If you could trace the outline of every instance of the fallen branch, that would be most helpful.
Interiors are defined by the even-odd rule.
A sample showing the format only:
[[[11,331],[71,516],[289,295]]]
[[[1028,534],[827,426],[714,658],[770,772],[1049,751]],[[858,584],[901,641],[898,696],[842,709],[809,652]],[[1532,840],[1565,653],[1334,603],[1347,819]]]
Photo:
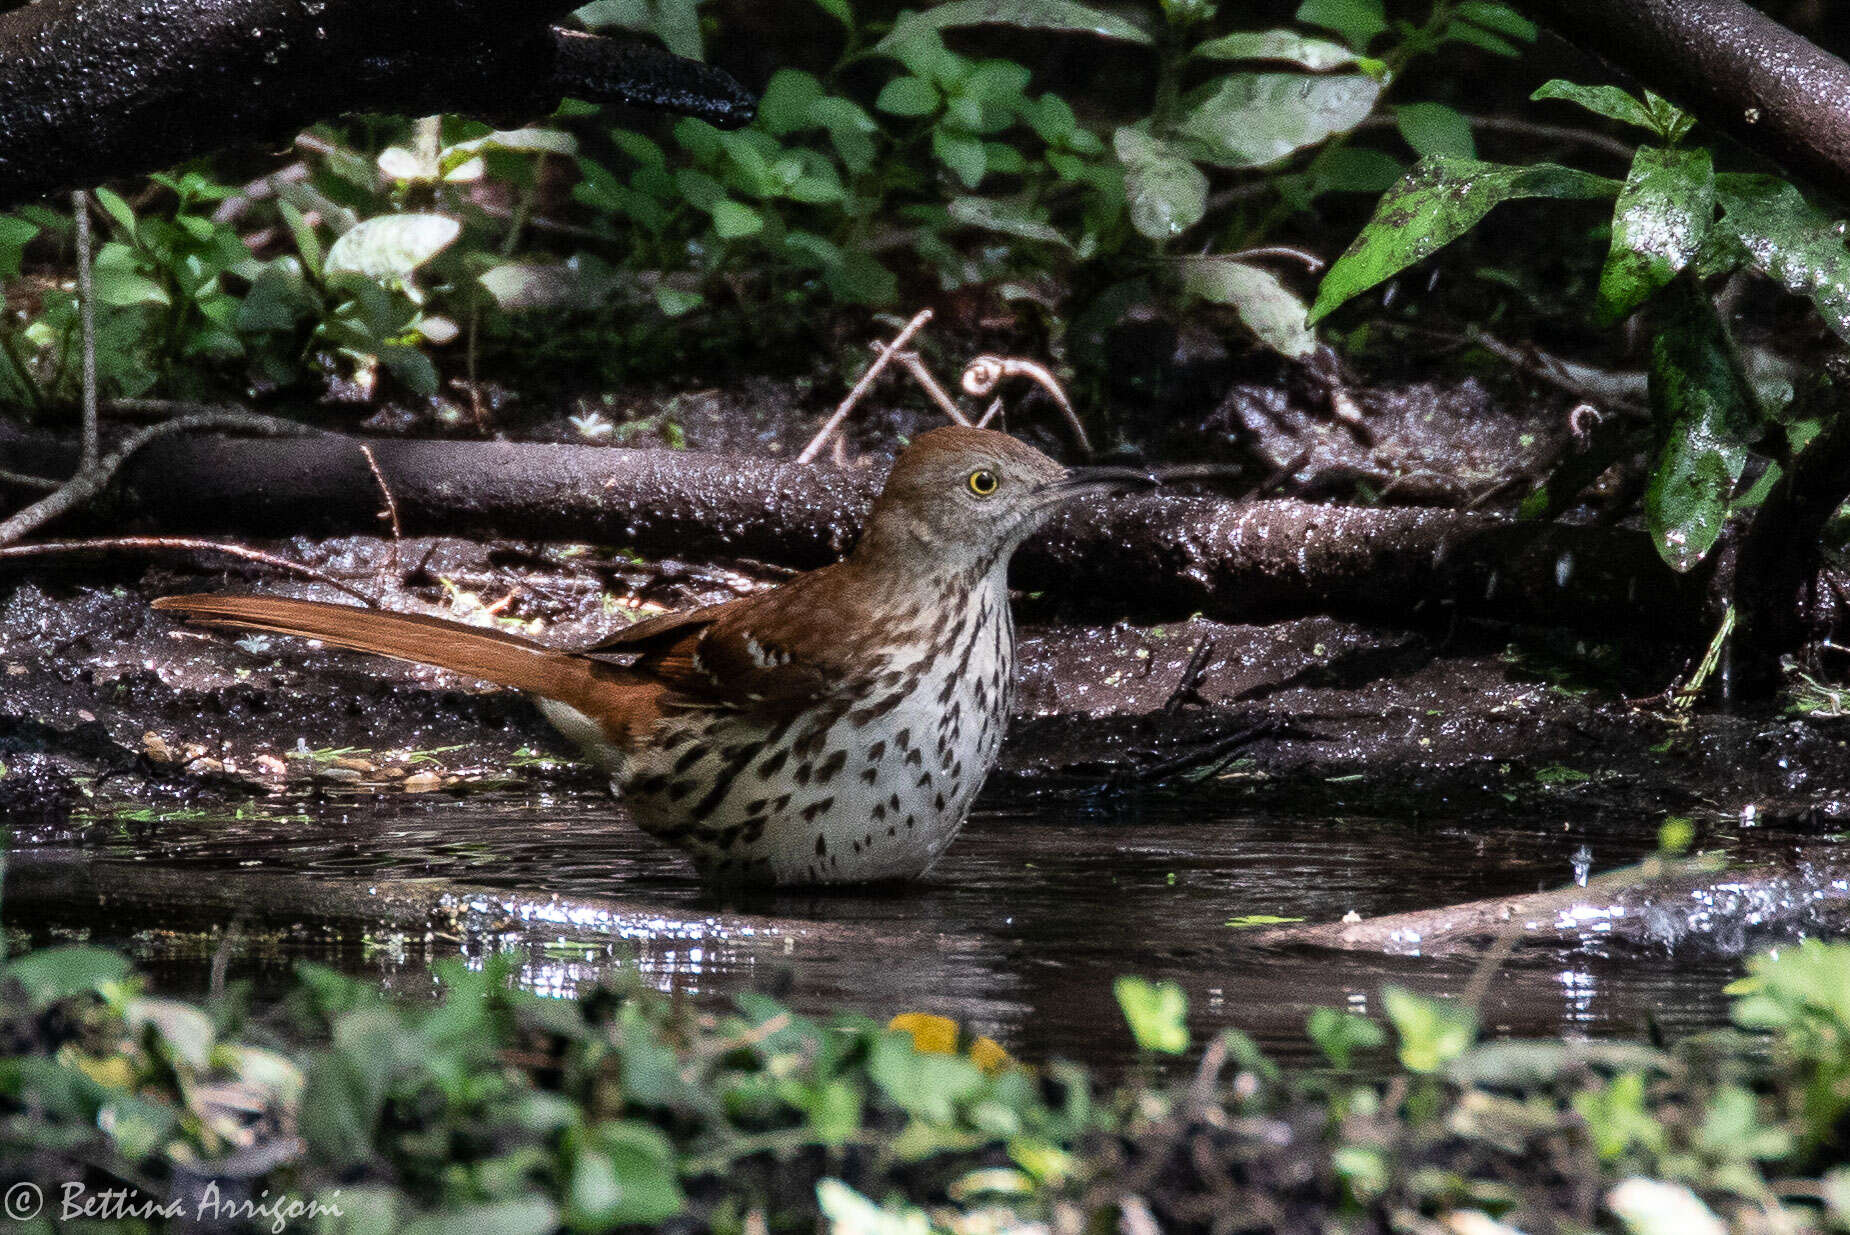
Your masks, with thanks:
[[[1455,614],[1604,631],[1641,628],[1699,635],[1705,579],[1671,573],[1643,533],[1625,529],[1506,522],[1490,516],[1435,509],[1320,506],[1294,501],[1234,502],[1214,497],[1157,496],[1086,502],[1064,512],[1017,558],[1017,585],[1058,595],[1078,611],[1165,621],[1197,612],[1229,621],[1268,620],[1311,612],[1440,622]],[[851,546],[881,478],[877,473],[687,452],[499,442],[377,441],[368,444],[398,506],[405,532],[583,541],[623,546],[649,556],[757,559],[805,569],[831,561]],[[152,446],[124,475],[124,513],[168,532],[254,537],[377,531],[379,484],[354,438],[326,435],[282,443],[207,437],[169,438]]]
[[[1245,936],[1253,943],[1279,947],[1305,947],[1433,958],[1478,953],[1514,936],[1517,947],[1631,949],[1660,952],[1695,946],[1737,955],[1757,941],[1841,929],[1850,919],[1850,893],[1844,892],[1845,862],[1830,846],[1814,846],[1790,863],[1755,864],[1729,869],[1701,860],[1672,863],[1647,860],[1628,881],[1597,880],[1599,887],[1572,887],[1522,896],[1493,898],[1346,922],[1273,927]]]
[[[78,472],[48,495],[0,523],[0,546],[10,545],[31,532],[79,508],[99,495],[128,461],[146,446],[163,438],[196,431],[225,430],[275,435],[310,432],[299,424],[246,412],[220,411],[176,418],[135,432],[108,455],[96,461],[81,460]]]
[[[550,26],[573,10],[573,0],[511,5],[494,0],[413,0],[383,5],[364,0],[223,0],[210,4],[161,0],[38,0],[0,14],[0,206],[58,189],[129,177],[237,143],[285,144],[300,128],[343,113],[380,111],[419,116],[459,110],[506,124],[549,115],[564,96],[693,114],[727,128],[750,122],[755,102],[726,72],[637,43],[616,42]]]

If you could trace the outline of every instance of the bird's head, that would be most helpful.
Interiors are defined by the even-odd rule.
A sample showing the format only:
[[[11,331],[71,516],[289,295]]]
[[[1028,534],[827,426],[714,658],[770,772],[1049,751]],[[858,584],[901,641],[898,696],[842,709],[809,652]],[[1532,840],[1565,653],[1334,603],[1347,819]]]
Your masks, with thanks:
[[[918,436],[898,458],[877,501],[857,553],[910,562],[922,557],[948,569],[984,569],[1003,561],[1065,501],[1085,494],[1154,483],[1148,477],[1125,468],[1068,469],[1036,449],[1002,432],[950,425]]]

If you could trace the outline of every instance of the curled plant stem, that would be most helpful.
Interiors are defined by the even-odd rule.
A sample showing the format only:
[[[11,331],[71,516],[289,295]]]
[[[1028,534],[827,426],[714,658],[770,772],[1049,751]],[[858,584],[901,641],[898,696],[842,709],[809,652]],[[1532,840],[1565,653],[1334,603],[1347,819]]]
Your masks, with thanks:
[[[963,390],[974,397],[990,396],[1005,378],[1026,377],[1041,386],[1055,401],[1073,432],[1076,441],[1082,451],[1089,456],[1095,453],[1081,421],[1059,382],[1046,367],[1025,359],[986,354],[976,357],[965,366],[961,381]]]

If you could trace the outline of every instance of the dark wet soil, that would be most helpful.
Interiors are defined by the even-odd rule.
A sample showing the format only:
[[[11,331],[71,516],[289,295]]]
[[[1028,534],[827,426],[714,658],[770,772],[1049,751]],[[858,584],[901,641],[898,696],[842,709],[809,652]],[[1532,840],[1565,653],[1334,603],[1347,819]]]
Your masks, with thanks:
[[[765,988],[811,1008],[847,1002],[880,1014],[923,1009],[959,1017],[1023,1053],[1122,1061],[1131,1047],[1111,1002],[1111,979],[1129,971],[1181,980],[1201,1026],[1238,1025],[1284,1053],[1301,1051],[1303,1014],[1318,1004],[1369,1008],[1385,981],[1456,992],[1470,980],[1472,962],[1280,950],[1249,942],[1268,921],[1368,917],[1551,888],[1628,864],[1653,851],[1667,816],[1688,817],[1700,844],[1775,861],[1792,840],[1835,833],[1850,772],[1844,722],[1794,714],[1696,715],[1627,706],[1622,696],[1664,686],[1680,667],[1642,649],[1562,644],[1481,627],[1409,633],[1320,618],[1249,628],[1194,621],[1155,628],[1048,626],[1026,597],[1017,727],[981,810],[926,883],[897,891],[723,898],[699,887],[682,861],[640,836],[522,700],[430,672],[263,638],[238,642],[179,629],[145,609],[151,593],[259,584],[182,564],[126,568],[101,585],[90,563],[82,573],[15,584],[0,602],[0,758],[16,856],[7,926],[38,937],[79,935],[132,945],[162,985],[198,991],[215,969],[275,991],[296,959],[319,959],[411,992],[428,990],[431,959],[515,947],[528,957],[522,980],[541,990],[570,990],[623,971],[702,1000]],[[382,593],[387,605],[454,612],[485,604],[549,641],[588,642],[638,600],[676,605],[758,584],[768,571],[653,567],[583,552],[421,541],[399,545],[399,563],[424,562],[406,583],[390,572],[387,543],[358,540],[276,546]],[[1486,1019],[1500,1031],[1524,1034],[1682,1032],[1719,1023],[1722,985],[1752,933],[1653,954],[1614,951],[1594,939],[1521,953],[1492,982]],[[470,889],[481,905],[443,930],[359,924],[332,904],[408,879]],[[521,916],[488,903],[497,891],[527,898],[616,898],[621,912]],[[135,891],[150,871],[197,874],[209,894],[192,906]],[[45,870],[79,872],[96,896],[46,893]],[[261,585],[336,600],[330,588],[269,580]],[[296,893],[304,880],[326,893],[328,914]]]

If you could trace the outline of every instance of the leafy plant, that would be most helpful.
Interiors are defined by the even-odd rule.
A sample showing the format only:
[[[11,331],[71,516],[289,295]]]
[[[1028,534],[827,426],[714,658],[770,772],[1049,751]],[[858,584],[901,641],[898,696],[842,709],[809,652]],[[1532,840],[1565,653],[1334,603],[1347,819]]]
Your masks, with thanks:
[[[1749,459],[1781,416],[1780,400],[1755,389],[1701,280],[1739,270],[1755,270],[1811,301],[1831,330],[1850,341],[1850,252],[1843,243],[1844,226],[1811,204],[1793,185],[1772,176],[1716,173],[1710,150],[1687,144],[1693,120],[1658,96],[1554,81],[1537,90],[1536,99],[1565,101],[1650,133],[1654,140],[1639,146],[1623,183],[1557,165],[1505,166],[1445,155],[1428,158],[1381,199],[1373,219],[1325,277],[1310,317],[1315,320],[1439,250],[1474,227],[1498,204],[1520,198],[1613,199],[1611,238],[1593,309],[1597,319],[1611,324],[1647,306],[1653,314],[1650,396],[1654,419],[1654,458],[1644,504],[1648,525],[1663,560],[1685,572],[1703,561],[1722,534]],[[1550,504],[1543,490],[1524,509],[1537,514]]]

